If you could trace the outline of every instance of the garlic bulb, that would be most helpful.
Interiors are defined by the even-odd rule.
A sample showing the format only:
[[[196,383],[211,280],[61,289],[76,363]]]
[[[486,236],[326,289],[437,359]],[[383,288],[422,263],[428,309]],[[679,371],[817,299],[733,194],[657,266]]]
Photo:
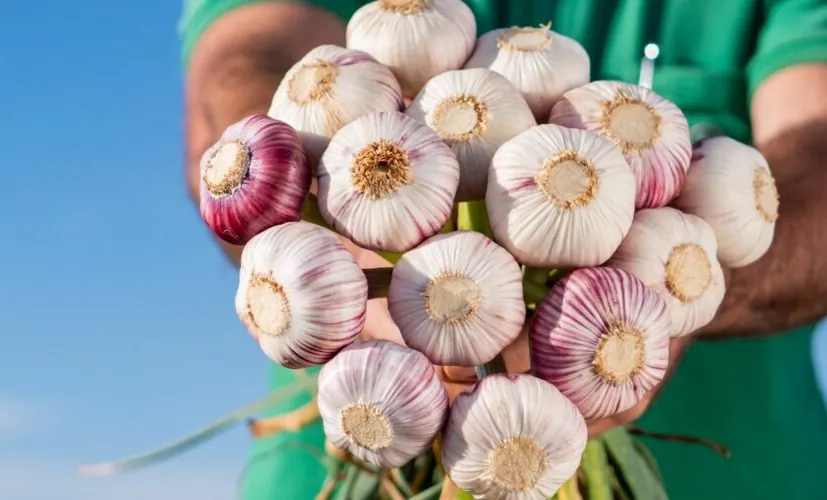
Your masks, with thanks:
[[[386,340],[371,340],[353,344],[344,349],[321,369],[318,380],[318,404],[326,436],[335,447],[349,452],[359,459],[385,469],[397,468],[423,453],[429,448],[446,420],[448,409],[448,395],[430,362],[419,352]]]
[[[291,222],[268,229],[251,239],[242,252],[238,287],[235,299],[236,312],[241,321],[257,340],[264,353],[273,361],[288,368],[299,368],[324,364],[341,349],[355,340],[362,331],[365,321],[368,293],[368,286],[365,275],[336,235],[327,229],[305,222]]]
[[[722,268],[716,257],[717,243],[712,228],[700,218],[669,207],[637,211],[630,231],[616,252],[605,265],[630,271],[646,285],[659,292],[666,299],[672,320],[672,336],[685,335],[705,326],[713,319],[726,291]]]
[[[459,162],[461,171],[456,201],[484,199],[488,175],[488,167],[495,151],[505,142],[520,133],[537,124],[528,105],[513,85],[504,76],[486,69],[455,70],[443,73],[428,81],[405,112],[413,118],[428,125],[451,147]]]
[[[612,255],[626,234],[632,222],[634,211],[635,183],[634,177],[622,155],[608,140],[586,131],[569,129],[554,125],[539,125],[520,134],[505,143],[492,158],[486,195],[486,205],[495,239],[522,263],[534,267],[548,268],[561,267],[565,268],[595,266],[601,264]]]
[[[311,172],[296,131],[287,124],[263,115],[251,115],[229,126],[216,143],[203,154],[200,164],[200,214],[205,222],[217,236],[232,244],[244,244],[261,231],[272,226],[300,219],[305,199],[311,185]]]
[[[476,35],[476,21],[470,8],[461,0],[378,0],[366,4],[354,12],[347,25],[346,42],[347,47],[369,53],[381,63],[389,67],[397,78],[406,97],[414,97],[428,80],[443,72],[461,68],[473,49]]]
[[[508,252],[480,233],[472,231],[460,231],[434,236],[416,248],[404,254],[394,267],[388,294],[389,311],[401,334],[406,345],[425,354],[435,365],[476,366],[490,361],[517,338],[521,331],[526,316],[520,266]]]
[[[374,112],[399,110],[404,108],[400,85],[390,70],[365,52],[331,45],[321,45],[310,51],[288,71],[274,94],[268,115],[288,123],[296,129],[302,138],[304,147],[314,165],[323,153],[330,139],[339,129],[361,116]]]
[[[451,408],[442,439],[442,460],[446,473],[457,486],[480,500],[520,499],[529,500],[543,500],[553,497],[558,489],[577,472],[587,440],[587,428],[583,417],[572,402],[563,396],[554,386],[529,375],[511,375],[499,374],[487,376],[467,391],[458,395]]]
[[[530,333],[532,367],[535,375],[555,386],[576,405],[587,420],[605,418],[631,408],[663,379],[668,365],[671,327],[671,317],[665,300],[628,271],[604,267],[578,269],[554,285],[537,309]]]
[[[624,153],[637,179],[637,193],[636,208],[655,208],[667,205],[680,192],[691,157],[691,143],[688,122],[681,110],[673,103],[644,87],[616,81],[596,81],[567,92],[554,106],[548,122],[568,127],[584,129],[595,132],[611,140]]]
[[[399,112],[384,112],[364,116],[342,128],[334,137],[319,164],[318,179],[318,200],[320,212],[324,219],[339,232],[365,249],[397,252],[405,252],[439,231],[451,215],[460,172],[458,163],[450,148],[429,128]]]
[[[718,242],[717,257],[723,266],[731,268],[743,267],[754,262],[764,255],[771,245],[778,216],[779,198],[774,179],[767,161],[758,150],[727,137],[718,135],[696,143],[692,159],[684,187],[673,205],[684,212],[699,216],[712,227]]]
[[[568,90],[588,83],[590,79],[590,59],[584,48],[576,40],[552,31],[549,25],[534,27],[514,27],[497,29],[483,34],[478,40],[474,52],[466,63],[464,68],[485,68],[493,70],[501,74],[514,84],[524,97],[538,121],[545,122],[554,103]]]

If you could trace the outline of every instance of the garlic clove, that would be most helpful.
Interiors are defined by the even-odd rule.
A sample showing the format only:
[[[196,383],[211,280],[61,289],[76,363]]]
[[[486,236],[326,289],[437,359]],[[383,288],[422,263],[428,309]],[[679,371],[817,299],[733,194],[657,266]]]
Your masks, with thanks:
[[[673,205],[680,210],[700,217],[712,227],[718,243],[717,257],[723,266],[731,268],[743,267],[756,261],[766,253],[773,240],[779,205],[779,196],[768,162],[758,150],[725,136],[716,136],[695,143],[692,160],[683,189]]]
[[[318,200],[320,213],[329,225],[365,249],[395,252],[405,252],[441,230],[451,215],[460,172],[457,160],[450,148],[427,126],[399,112],[384,112],[364,116],[342,128],[334,137],[319,164],[318,181]]]
[[[446,473],[457,486],[479,500],[520,499],[545,499],[553,497],[558,489],[577,472],[587,440],[587,428],[583,417],[574,405],[552,385],[530,375],[511,375],[500,374],[488,376],[457,397],[452,406],[442,437],[442,460]]]
[[[385,469],[397,468],[423,453],[430,447],[444,423],[448,413],[448,395],[427,358],[419,352],[386,340],[370,340],[349,345],[321,369],[318,380],[318,404],[326,436],[335,447],[347,451],[363,461]]]
[[[288,123],[298,131],[313,166],[317,163],[333,135],[345,125],[359,117],[375,112],[401,110],[404,106],[400,86],[391,71],[365,52],[331,45],[321,45],[310,51],[287,72],[273,96],[268,115]]]
[[[404,96],[413,98],[428,80],[441,73],[461,68],[473,49],[477,30],[475,18],[470,8],[461,0],[378,0],[366,4],[354,12],[347,25],[346,42],[347,47],[369,53],[381,63],[389,67],[400,82]],[[438,50],[428,50],[428,47],[438,47]]]
[[[538,121],[545,122],[553,105],[566,91],[588,83],[590,79],[590,59],[585,49],[576,40],[552,31],[549,24],[536,27],[514,27],[497,29],[483,34],[478,40],[473,53],[465,64],[465,68],[486,68],[500,73],[513,83],[522,94]]]
[[[368,285],[366,277],[349,252],[333,232],[310,223],[292,222],[268,229],[250,240],[242,252],[238,286],[235,299],[236,312],[241,321],[258,342],[263,352],[273,361],[288,368],[300,368],[325,364],[340,350],[355,340],[364,328],[368,295]]]
[[[672,207],[638,210],[628,234],[606,266],[630,271],[645,284],[658,292],[666,299],[672,320],[672,337],[685,335],[705,326],[713,319],[724,297],[725,285],[722,267],[716,257],[717,243],[712,228],[699,217],[683,213]]]
[[[680,192],[691,157],[691,141],[687,119],[676,105],[647,88],[618,81],[595,81],[569,91],[554,105],[548,121],[566,127],[589,130],[609,139],[623,152],[637,179],[636,209],[666,206]]]
[[[486,206],[495,239],[524,265],[543,268],[568,268],[600,265],[613,254],[630,227],[634,213],[635,179],[623,156],[611,142],[587,131],[569,129],[554,125],[539,125],[519,134],[501,146],[492,159],[486,195]]]
[[[311,185],[311,171],[297,133],[290,125],[263,115],[251,115],[229,126],[214,145],[203,154],[200,163],[200,213],[204,221],[217,236],[231,244],[246,244],[253,236],[270,227],[300,219],[305,199]]]
[[[428,125],[451,147],[459,162],[461,171],[456,201],[484,199],[490,161],[496,150],[509,139],[537,124],[530,109],[521,95],[507,79],[498,73],[483,68],[449,71],[436,76],[427,83],[408,107],[406,113],[413,118]]]
[[[423,353],[436,365],[476,366],[490,361],[519,336],[526,316],[522,287],[522,273],[519,265],[509,253],[481,233],[470,231],[460,231],[435,236],[403,255],[394,267],[388,294],[388,306],[391,316],[398,327],[406,345]]]
[[[668,365],[671,327],[671,319],[666,301],[628,271],[605,267],[578,269],[555,284],[538,307],[530,334],[532,366],[535,375],[555,386],[576,405],[587,420],[605,418],[631,408],[663,379]]]

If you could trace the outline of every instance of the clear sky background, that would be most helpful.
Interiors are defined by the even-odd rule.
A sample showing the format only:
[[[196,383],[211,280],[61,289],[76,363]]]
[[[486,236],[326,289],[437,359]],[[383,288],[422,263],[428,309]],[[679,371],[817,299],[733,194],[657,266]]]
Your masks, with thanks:
[[[122,457],[166,443],[265,393],[266,360],[237,321],[232,307],[237,276],[213,244],[183,186],[181,71],[176,26],[181,6],[177,0],[104,1],[0,1],[0,165],[2,221],[0,283],[0,500],[233,500],[249,440],[242,427],[168,463],[107,479],[79,479],[75,471],[78,464]],[[822,357],[827,360],[827,342],[821,342]]]

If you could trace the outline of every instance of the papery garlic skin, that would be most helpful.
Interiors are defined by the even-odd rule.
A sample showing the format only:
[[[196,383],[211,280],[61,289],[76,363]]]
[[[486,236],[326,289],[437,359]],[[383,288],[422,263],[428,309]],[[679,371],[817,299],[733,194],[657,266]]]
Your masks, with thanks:
[[[470,231],[459,231],[434,236],[416,248],[404,254],[394,267],[387,298],[389,311],[407,346],[424,353],[434,365],[475,366],[489,362],[519,336],[526,316],[522,285],[521,267],[508,252],[481,233]]]
[[[448,406],[448,395],[427,358],[419,352],[386,340],[372,340],[353,344],[344,349],[321,370],[318,380],[318,404],[326,436],[336,448],[349,451],[352,455],[373,465],[387,469],[397,468],[423,453],[430,447],[447,418]]]
[[[554,103],[568,90],[588,83],[590,79],[590,58],[585,49],[575,40],[553,31],[547,25],[535,27],[514,27],[497,29],[483,34],[478,40],[473,53],[466,63],[464,68],[486,68],[502,74],[521,92],[538,121],[545,122]]]
[[[554,125],[538,125],[507,141],[492,158],[486,195],[486,206],[495,239],[523,264],[542,268],[599,266],[612,255],[628,231],[634,215],[635,179],[624,158],[611,142],[587,131],[568,129]]]
[[[684,187],[672,205],[684,212],[699,216],[713,228],[718,244],[717,256],[723,267],[734,268],[746,266],[756,261],[766,253],[773,240],[779,205],[779,196],[767,159],[756,149],[725,136],[717,136],[702,140],[695,144],[692,159]]]
[[[443,72],[461,68],[473,49],[476,35],[476,20],[470,8],[462,0],[379,0],[366,4],[354,12],[347,25],[346,36],[346,47],[367,52],[381,63],[389,67],[400,82],[404,96],[413,98],[428,80]],[[437,49],[428,51],[429,46]]]
[[[439,231],[451,215],[460,173],[458,162],[450,148],[427,126],[399,112],[384,112],[364,116],[342,128],[334,137],[318,165],[318,200],[320,212],[327,223],[358,245],[366,249],[396,252],[405,252]]]
[[[288,123],[299,132],[305,149],[314,165],[322,155],[333,135],[345,125],[359,117],[375,112],[401,110],[404,106],[400,86],[391,71],[365,52],[331,45],[322,45],[313,49],[288,70],[273,96],[268,115]]]
[[[671,327],[671,318],[665,299],[629,272],[615,268],[601,267],[576,270],[555,284],[537,308],[530,332],[532,367],[535,375],[555,386],[576,405],[587,420],[605,418],[632,408],[663,379],[668,365]]]
[[[368,294],[367,278],[335,233],[314,224],[303,222],[293,222],[270,228],[251,239],[242,252],[235,306],[238,317],[258,342],[263,352],[273,361],[288,368],[299,368],[321,365],[328,361],[340,350],[358,337],[364,327]]]
[[[238,245],[246,243],[255,235],[272,226],[299,220],[311,182],[311,172],[298,135],[290,125],[263,115],[251,115],[227,127],[217,142],[205,151],[200,162],[200,215],[215,234],[225,241]]]
[[[508,140],[537,124],[529,107],[517,89],[504,77],[498,73],[483,68],[447,71],[429,80],[406,110],[406,114],[432,128],[451,148],[457,157],[462,171],[455,201],[463,201],[484,199],[490,161],[497,149]]]
[[[682,111],[673,103],[647,88],[618,81],[596,81],[568,91],[553,107],[548,121],[566,127],[584,129],[597,133],[609,139],[623,152],[637,179],[636,209],[655,208],[667,205],[681,190],[691,158],[691,142],[688,122]]]
[[[714,317],[725,295],[725,285],[722,267],[717,258],[717,243],[712,228],[699,217],[681,212],[671,207],[639,210],[628,234],[606,266],[623,269],[632,273],[645,284],[658,292],[666,299],[672,320],[672,337],[688,334],[707,325]]]
[[[533,376],[496,374],[485,377],[468,390],[458,395],[452,405],[442,437],[442,460],[446,473],[457,486],[479,500],[519,499],[524,500],[543,500],[553,497],[558,489],[577,472],[587,439],[586,421],[575,406],[553,386]]]

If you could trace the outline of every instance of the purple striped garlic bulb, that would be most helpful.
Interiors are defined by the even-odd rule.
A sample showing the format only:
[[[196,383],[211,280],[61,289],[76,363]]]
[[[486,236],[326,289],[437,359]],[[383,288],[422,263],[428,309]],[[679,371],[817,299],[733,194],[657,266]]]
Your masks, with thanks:
[[[538,377],[554,385],[575,404],[587,420],[605,418],[631,408],[664,378],[669,359],[671,320],[666,301],[628,271],[603,267],[576,270],[554,285],[537,309],[530,333],[530,341],[533,373]]]
[[[382,112],[364,116],[345,126],[335,135],[319,163],[318,174],[318,201],[321,214],[327,223],[358,245],[366,249],[395,252],[405,252],[441,230],[451,215],[460,174],[458,162],[452,151],[432,129],[400,112]]]
[[[694,145],[693,157],[683,189],[672,205],[681,211],[701,217],[714,231],[718,244],[717,256],[723,267],[734,268],[746,266],[756,261],[766,253],[773,241],[779,205],[779,196],[768,162],[758,150],[728,137],[719,136],[705,139]]]
[[[636,209],[664,207],[677,196],[683,185],[691,157],[691,141],[687,119],[677,106],[654,92],[644,87],[617,81],[594,81],[565,93],[552,109],[548,122],[568,127],[589,130],[609,139],[623,152],[635,175],[637,182]]]
[[[553,125],[538,125],[516,136],[499,148],[492,159],[485,201],[492,229],[497,242],[503,246],[522,264],[542,268],[599,266],[613,254],[631,226],[634,213],[635,179],[624,157],[610,141],[590,132]]]
[[[404,106],[400,85],[390,70],[365,52],[331,45],[322,45],[313,49],[288,70],[274,94],[268,114],[293,126],[300,134],[306,151],[315,166],[333,135],[344,126],[359,117],[375,112],[401,110]]]
[[[272,361],[289,368],[300,368],[324,364],[345,346],[353,342],[362,331],[365,322],[368,294],[367,279],[339,238],[331,231],[307,222],[293,222],[270,228],[251,239],[242,252],[238,287],[235,299],[235,306],[238,317],[258,342],[262,350]]]
[[[485,377],[468,390],[458,395],[453,404],[442,437],[442,460],[446,473],[458,487],[480,500],[519,499],[543,500],[553,497],[559,488],[577,472],[587,441],[587,427],[583,417],[574,404],[552,385],[530,375],[495,374]]]
[[[717,259],[717,242],[712,228],[699,217],[683,213],[674,208],[663,207],[656,209],[645,209],[637,212],[629,233],[606,265],[631,272],[646,285],[660,293],[666,300],[672,320],[672,337],[681,336],[706,326],[714,317],[725,295],[725,285],[722,267]]]
[[[406,345],[424,353],[434,365],[475,366],[489,362],[519,336],[526,316],[520,266],[508,252],[481,233],[470,231],[460,231],[434,236],[416,248],[404,254],[394,267],[388,294],[388,307]]]
[[[431,364],[425,356],[415,350],[384,340],[371,340],[353,344],[344,349],[321,369],[318,380],[318,404],[326,436],[335,447],[349,452],[354,456],[370,464],[387,469],[397,468],[425,452],[431,445],[444,424],[448,411],[448,395]]]
[[[204,221],[217,236],[227,242],[239,245],[247,243],[253,236],[272,226],[299,220],[311,182],[311,172],[297,132],[288,124],[262,115],[251,115],[229,126],[214,145],[205,151],[200,162],[200,213]]]
[[[428,81],[405,112],[413,118],[428,125],[452,148],[460,164],[461,172],[456,201],[463,201],[484,199],[488,177],[488,168],[495,151],[506,141],[537,124],[531,111],[519,91],[504,77],[498,73],[481,68],[445,72]]]

